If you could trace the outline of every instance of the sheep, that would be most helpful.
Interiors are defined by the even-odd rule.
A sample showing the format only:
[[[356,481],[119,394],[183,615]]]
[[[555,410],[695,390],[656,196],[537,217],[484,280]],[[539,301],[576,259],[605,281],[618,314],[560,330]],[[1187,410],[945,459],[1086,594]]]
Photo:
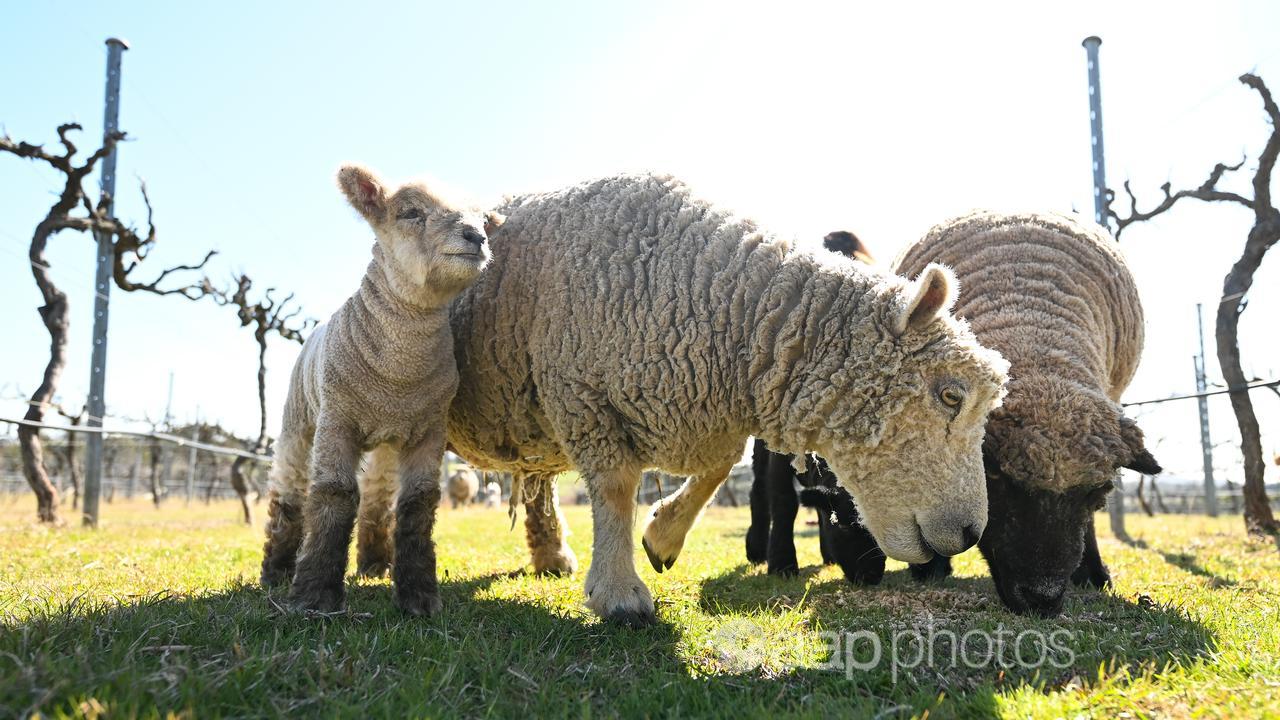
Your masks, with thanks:
[[[509,219],[492,238],[495,265],[450,306],[460,387],[447,419],[450,446],[474,467],[512,472],[521,483],[533,482],[541,510],[525,517],[536,569],[573,572],[550,477],[577,468],[591,493],[594,555],[584,583],[588,607],[606,620],[638,627],[656,622],[652,598],[633,561],[633,511],[641,470],[651,467],[690,477],[680,489],[651,507],[642,544],[656,572],[672,567],[688,531],[755,434],[781,453],[819,451],[855,496],[865,521],[889,556],[917,562],[970,547],[985,526],[986,502],[981,470],[981,434],[986,415],[1000,400],[1006,364],[947,312],[955,285],[949,271],[935,265],[913,282],[791,249],[791,244],[694,196],[686,186],[667,175],[616,175],[555,192],[515,197],[497,209]]]
[[[1016,612],[1051,616],[1060,612],[1068,579],[1079,585],[1105,586],[1111,577],[1098,554],[1092,516],[1104,504],[1118,467],[1154,475],[1162,470],[1145,446],[1138,424],[1124,416],[1118,400],[1135,373],[1143,345],[1143,312],[1133,277],[1116,243],[1099,227],[1057,214],[1001,214],[979,211],[937,225],[898,258],[894,270],[908,277],[941,263],[951,267],[963,287],[954,312],[968,321],[980,342],[1001,352],[1011,363],[1007,397],[988,419],[983,451],[990,508],[987,528],[979,543],[1003,603]]]
[[[447,482],[447,491],[451,502],[451,506],[455,509],[468,504],[475,498],[479,491],[480,487],[479,479],[475,472],[466,468],[462,468],[450,475]]]
[[[820,458],[810,458],[805,471],[797,473],[793,456],[770,452],[761,440],[755,439],[752,460],[753,481],[750,493],[751,523],[746,535],[746,558],[753,563],[767,563],[769,574],[794,577],[798,572],[793,527],[800,503],[818,509],[818,533],[823,562],[839,564],[849,580],[857,584],[877,584],[883,576],[885,559],[874,540],[859,530],[856,508],[847,493],[839,488],[837,480]],[[872,265],[874,260],[864,244],[851,231],[840,230],[827,233],[822,242],[826,250]],[[831,522],[832,517],[844,517],[848,523]],[[804,488],[798,495],[795,485],[798,481]]]
[[[397,475],[399,480],[394,521],[394,542],[398,551],[393,573],[397,604],[409,615],[431,615],[441,608],[436,579],[432,527],[440,496],[439,475],[445,444],[445,413],[458,385],[446,304],[480,275],[488,261],[487,237],[500,223],[500,216],[447,200],[421,183],[406,184],[391,192],[369,170],[346,165],[337,176],[345,197],[374,230],[373,257],[357,291],[306,341],[293,370],[271,477],[270,509],[260,582],[269,588],[293,579],[288,602],[297,609],[332,612],[343,608],[346,559],[361,492],[379,501],[361,512],[361,564],[366,571],[389,565],[390,500]],[[355,474],[363,451],[372,451],[361,491]]]
[[[482,491],[482,502],[484,507],[492,509],[496,508],[500,505],[502,492],[501,487],[496,481],[490,480],[485,485]]]

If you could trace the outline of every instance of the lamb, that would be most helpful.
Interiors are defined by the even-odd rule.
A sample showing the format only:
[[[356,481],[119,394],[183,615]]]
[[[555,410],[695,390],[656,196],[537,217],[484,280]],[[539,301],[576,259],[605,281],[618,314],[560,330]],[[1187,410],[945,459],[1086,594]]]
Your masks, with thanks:
[[[292,578],[289,602],[294,608],[327,612],[337,611],[344,605],[344,577],[349,544],[360,498],[356,474],[362,451],[372,450],[364,481],[366,497],[378,499],[363,511],[361,541],[362,566],[385,568],[389,563],[389,506],[397,474],[399,482],[394,521],[397,556],[393,571],[397,604],[410,615],[431,615],[440,609],[432,534],[435,512],[440,497],[439,474],[445,443],[445,413],[458,385],[446,304],[478,277],[488,261],[487,236],[500,223],[500,216],[449,201],[419,182],[407,184],[391,192],[368,169],[347,165],[338,173],[338,183],[350,203],[370,225],[376,237],[372,259],[358,289],[331,318],[308,338],[294,367],[271,479],[269,518],[261,578],[264,587],[278,586]]]
[[[907,277],[942,263],[952,267],[963,288],[954,312],[968,321],[980,342],[1001,352],[1011,364],[1007,398],[989,417],[983,449],[990,509],[987,528],[979,543],[1003,603],[1016,612],[1051,616],[1060,612],[1068,578],[1077,584],[1101,587],[1109,582],[1109,573],[1098,555],[1092,516],[1103,504],[1119,467],[1154,475],[1162,469],[1145,447],[1142,432],[1117,403],[1137,368],[1143,344],[1143,312],[1132,275],[1116,244],[1099,228],[1059,214],[1005,215],[979,211],[939,224],[903,253],[894,268]]]
[[[750,493],[751,523],[746,535],[746,556],[750,563],[767,563],[769,575],[794,576],[798,571],[793,531],[796,515],[801,504],[818,508],[818,532],[823,563],[840,565],[848,580],[857,584],[877,584],[884,574],[885,559],[875,542],[860,527],[855,505],[846,491],[839,489],[838,481],[821,458],[808,458],[806,470],[797,473],[794,456],[769,451],[764,442],[757,438],[754,442],[752,458],[753,481]],[[875,262],[866,247],[852,232],[840,230],[828,233],[823,240],[825,250],[871,265]],[[799,494],[794,486],[798,481],[804,489]],[[831,518],[843,518],[842,522],[833,522]]]
[[[480,488],[479,479],[475,472],[467,468],[463,468],[453,473],[447,481],[447,491],[453,508],[466,505],[476,498]]]
[[[449,445],[474,467],[506,471],[536,488],[526,521],[536,570],[573,572],[550,477],[577,468],[591,496],[594,532],[592,561],[585,584],[588,607],[607,620],[638,627],[656,622],[652,597],[634,567],[632,534],[635,497],[642,469],[653,467],[690,478],[678,491],[654,504],[642,543],[656,572],[670,567],[681,552],[686,534],[740,456],[747,436],[754,434],[782,453],[821,452],[856,498],[866,523],[889,556],[916,562],[961,551],[975,543],[987,520],[980,451],[985,416],[1000,400],[1006,363],[947,313],[955,285],[949,271],[933,265],[915,283],[791,249],[790,244],[694,196],[686,186],[667,175],[624,175],[597,180],[556,192],[515,197],[498,209],[509,219],[491,239],[495,264],[450,307],[460,385],[448,419]]]

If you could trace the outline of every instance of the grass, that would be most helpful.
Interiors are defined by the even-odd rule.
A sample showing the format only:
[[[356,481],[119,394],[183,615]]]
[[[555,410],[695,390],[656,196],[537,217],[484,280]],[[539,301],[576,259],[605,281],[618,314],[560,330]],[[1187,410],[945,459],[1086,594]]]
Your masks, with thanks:
[[[694,530],[675,568],[656,576],[639,553],[637,563],[659,602],[659,626],[636,632],[601,624],[582,607],[581,578],[552,579],[510,574],[527,559],[520,527],[511,532],[504,512],[483,509],[441,510],[438,539],[445,611],[431,620],[406,620],[393,606],[388,581],[350,581],[347,615],[325,619],[286,614],[255,583],[262,531],[238,525],[233,504],[154,509],[143,503],[105,505],[101,531],[35,526],[30,498],[0,499],[0,717],[43,716],[496,716],[869,716],[892,717],[1071,716],[1280,717],[1280,555],[1274,542],[1246,539],[1238,518],[1130,517],[1131,545],[1106,538],[1101,547],[1117,581],[1113,593],[1072,592],[1063,618],[1045,621],[1017,617],[1001,609],[981,558],[972,551],[957,558],[957,576],[926,588],[915,586],[896,562],[880,588],[854,589],[832,568],[819,568],[816,538],[807,530],[798,541],[803,574],[791,581],[772,578],[742,560],[746,509],[712,509]],[[882,647],[882,661],[867,671],[822,669],[829,637],[819,632],[874,632]],[[1007,647],[995,658],[975,630],[1030,638],[1021,648],[1030,665],[1041,650],[1033,630],[1053,644],[1039,668],[1017,666]],[[571,542],[585,568],[590,548],[589,510],[570,506]],[[870,665],[873,642],[864,634],[852,645],[854,662]],[[933,634],[934,660],[910,663],[922,648],[909,639]],[[951,662],[951,637],[971,662]]]

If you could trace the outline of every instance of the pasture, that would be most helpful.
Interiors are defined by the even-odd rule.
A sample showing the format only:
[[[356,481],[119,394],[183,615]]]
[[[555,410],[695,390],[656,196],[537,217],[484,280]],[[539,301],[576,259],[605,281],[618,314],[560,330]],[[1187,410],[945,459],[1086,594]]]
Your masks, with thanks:
[[[655,575],[637,547],[637,563],[658,600],[659,625],[638,632],[603,624],[582,606],[581,578],[542,578],[516,572],[528,559],[521,525],[511,532],[505,512],[475,508],[441,511],[437,534],[445,612],[429,620],[406,619],[393,607],[390,582],[348,579],[348,612],[327,618],[288,613],[256,584],[263,532],[238,523],[233,503],[155,508],[143,502],[106,505],[100,531],[37,526],[24,496],[0,498],[0,716],[93,717],[423,716],[514,717],[802,716],[938,717],[1108,716],[1237,717],[1280,714],[1280,558],[1273,540],[1248,539],[1238,517],[1130,516],[1131,544],[1112,539],[1100,514],[1099,537],[1117,583],[1107,595],[1072,590],[1063,617],[1045,621],[1012,615],[1001,607],[980,556],[972,550],[958,557],[956,576],[922,588],[894,561],[882,586],[860,590],[846,583],[836,568],[818,568],[818,546],[811,527],[798,534],[801,577],[780,580],[744,563],[742,548],[748,510],[713,507],[699,523],[674,568]],[[591,558],[589,508],[570,505],[566,510],[582,569]],[[850,651],[843,658],[867,669],[828,668],[831,646]],[[1016,650],[977,643],[1002,634]],[[1037,650],[1036,637],[1051,638],[1053,652]],[[882,649],[874,664],[870,636],[874,632]],[[932,659],[918,639],[932,637]]]

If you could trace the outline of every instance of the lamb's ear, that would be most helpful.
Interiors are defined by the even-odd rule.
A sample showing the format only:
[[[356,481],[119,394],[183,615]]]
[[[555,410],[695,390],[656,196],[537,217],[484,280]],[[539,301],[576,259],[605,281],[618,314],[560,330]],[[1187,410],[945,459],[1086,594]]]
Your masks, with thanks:
[[[381,222],[385,217],[387,205],[387,194],[382,182],[368,169],[355,165],[348,165],[341,168],[338,174],[338,184],[352,206],[370,223]]]
[[[1145,446],[1144,435],[1134,420],[1127,417],[1121,416],[1120,421],[1121,437],[1132,459],[1120,466],[1147,475],[1154,475],[1162,472],[1162,468]]]
[[[492,211],[485,213],[484,232],[490,236],[505,222],[506,218],[503,214]]]
[[[903,290],[907,300],[894,319],[893,331],[899,336],[908,330],[920,330],[933,321],[940,312],[949,308],[955,300],[957,281],[949,269],[941,265],[930,263],[915,281]]]

